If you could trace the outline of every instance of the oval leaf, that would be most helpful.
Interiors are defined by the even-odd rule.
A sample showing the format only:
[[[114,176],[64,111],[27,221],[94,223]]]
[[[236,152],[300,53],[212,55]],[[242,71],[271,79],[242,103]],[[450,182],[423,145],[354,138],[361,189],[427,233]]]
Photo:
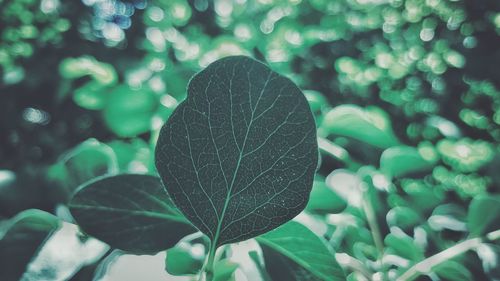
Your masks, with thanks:
[[[159,102],[157,97],[151,90],[136,90],[124,85],[122,85],[115,88],[110,94],[106,106],[103,110],[103,114],[104,120],[108,127],[117,135],[121,137],[133,137],[151,130],[152,119],[159,106]]]
[[[325,281],[340,280],[345,280],[344,273],[338,264],[332,252],[326,245],[324,241],[303,225],[294,221],[292,221],[272,231],[256,238],[258,242],[267,246],[287,257],[311,273],[318,278]]]
[[[468,228],[472,236],[478,236],[486,232],[495,230],[500,227],[500,195],[481,195],[476,197],[471,201],[468,212],[467,218],[467,222]]]
[[[369,144],[381,148],[385,148],[397,145],[399,142],[392,129],[391,122],[387,113],[378,107],[370,107],[364,108],[354,105],[340,105],[330,110],[324,117],[321,127],[322,132],[326,134],[332,134],[349,137]]]
[[[294,217],[303,210],[308,200],[318,159],[315,123],[307,101],[301,92],[290,80],[275,73],[262,63],[246,57],[227,57],[212,64],[192,78],[188,87],[188,98],[181,103],[161,130],[156,150],[156,166],[174,202],[192,223],[208,236],[215,246],[248,239],[273,229]]]
[[[432,168],[435,163],[434,159],[425,159],[422,154],[419,150],[413,147],[405,146],[397,146],[386,149],[382,154],[380,160],[380,167],[383,172],[388,175],[398,177],[403,176],[417,172],[428,170]]]
[[[195,232],[195,230],[175,207],[165,191],[159,178],[147,175],[131,175],[120,175],[111,177],[99,178],[80,187],[69,204],[70,210],[76,221],[85,232],[107,243],[112,247],[139,254],[146,253],[155,253],[170,248],[187,234]]]
[[[433,266],[433,271],[440,277],[444,280],[457,281],[463,281],[474,280],[473,276],[471,273],[464,265],[452,260],[448,260],[434,267]]]

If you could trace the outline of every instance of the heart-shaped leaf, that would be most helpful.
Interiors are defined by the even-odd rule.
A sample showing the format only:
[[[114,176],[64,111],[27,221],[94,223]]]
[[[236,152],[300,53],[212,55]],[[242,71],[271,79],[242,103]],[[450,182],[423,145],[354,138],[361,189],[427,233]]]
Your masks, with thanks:
[[[160,132],[155,154],[157,168],[174,202],[190,221],[211,239],[213,248],[227,243],[241,241],[269,231],[286,222],[303,210],[308,200],[318,159],[315,122],[306,99],[294,83],[272,71],[262,63],[246,57],[237,56],[225,58],[213,63],[192,78],[188,87],[188,98],[180,104]]]
[[[112,247],[139,254],[144,253],[155,253],[170,248],[183,237],[188,234],[196,231],[175,207],[165,191],[159,178],[148,175],[139,175],[126,174],[109,177],[99,178],[83,185],[76,192],[69,205],[72,214],[82,229],[87,233],[107,243]]]
[[[311,273],[316,277],[324,281],[345,280],[344,273],[338,264],[332,251],[327,247],[325,242],[305,226],[295,221],[291,221],[278,228],[256,238],[258,242],[275,250],[293,261]]]

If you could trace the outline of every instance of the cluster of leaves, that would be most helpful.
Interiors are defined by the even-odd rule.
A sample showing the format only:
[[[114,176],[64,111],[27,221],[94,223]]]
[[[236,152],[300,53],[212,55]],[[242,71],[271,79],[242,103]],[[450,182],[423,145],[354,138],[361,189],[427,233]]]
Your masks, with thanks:
[[[10,265],[1,280],[23,276],[27,281],[51,273],[54,279],[85,280],[115,275],[111,261],[132,258],[115,252],[110,254],[106,245],[79,232],[72,224],[63,223],[44,212],[24,209],[39,208],[72,222],[66,206],[76,187],[100,176],[124,173],[156,174],[153,153],[161,127],[185,97],[187,83],[193,74],[216,59],[229,55],[251,55],[269,63],[272,69],[292,79],[304,92],[316,119],[321,162],[306,209],[286,232],[309,236],[337,252],[336,259],[350,280],[394,279],[409,280],[422,274],[422,280],[498,280],[498,262],[498,218],[500,115],[500,81],[494,66],[500,55],[495,43],[500,33],[499,3],[495,1],[408,0],[404,1],[319,0],[307,1],[186,1],[114,1],[11,1],[0,1],[2,23],[0,49],[1,75],[0,125],[3,129],[0,151],[0,215],[5,219],[0,226],[0,263]],[[272,246],[285,243],[271,233],[269,240],[225,246],[218,272],[229,272],[227,278],[255,273],[265,279],[312,280],[309,256],[300,261],[278,251]],[[166,252],[166,271],[173,275],[187,275],[199,272],[209,245],[201,236],[188,236]],[[64,264],[52,249],[63,240],[69,249]],[[148,256],[139,256],[134,264],[149,263]],[[315,273],[314,278],[329,280],[335,276]],[[72,245],[61,237],[71,237]]]

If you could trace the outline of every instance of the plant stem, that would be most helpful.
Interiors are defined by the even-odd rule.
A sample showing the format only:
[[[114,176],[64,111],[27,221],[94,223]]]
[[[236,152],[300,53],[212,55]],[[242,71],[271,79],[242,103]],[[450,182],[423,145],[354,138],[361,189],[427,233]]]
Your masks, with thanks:
[[[466,252],[472,250],[476,248],[484,242],[484,240],[491,241],[495,240],[500,239],[500,229],[486,234],[486,239],[482,238],[474,238],[468,239],[455,245],[432,256],[427,258],[416,264],[410,268],[395,281],[410,281],[414,279],[420,275],[429,272],[434,267],[442,263]]]
[[[380,233],[380,229],[378,225],[376,215],[375,217],[375,212],[369,198],[366,198],[369,196],[364,196],[363,203],[363,209],[365,213],[370,230],[376,247],[380,255],[380,257],[382,257],[384,248],[382,238]]]
[[[203,268],[200,275],[199,281],[203,281],[203,276],[205,276],[205,281],[212,281],[214,274],[213,268],[216,250],[216,246],[212,243],[211,242],[208,255],[206,263]]]
[[[381,266],[381,272],[384,277],[384,280],[387,280],[387,274],[385,266],[382,261],[384,252],[384,246],[380,230],[375,213],[374,209],[369,197],[369,192],[365,192],[365,194],[363,197],[363,201],[362,206],[367,219],[368,223],[374,243],[379,253],[379,257],[378,260]]]

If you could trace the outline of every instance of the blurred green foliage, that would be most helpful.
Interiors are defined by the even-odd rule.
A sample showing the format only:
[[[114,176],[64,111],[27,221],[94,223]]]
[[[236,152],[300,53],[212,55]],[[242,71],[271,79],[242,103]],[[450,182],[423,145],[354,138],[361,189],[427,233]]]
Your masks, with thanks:
[[[45,0],[0,0],[0,246],[10,245],[20,235],[35,235],[31,241],[43,241],[48,234],[46,213],[19,213],[30,208],[42,209],[70,222],[65,205],[72,191],[79,185],[99,175],[124,172],[153,173],[152,152],[159,129],[185,95],[185,88],[191,76],[205,66],[223,56],[241,54],[253,56],[268,63],[276,71],[291,78],[303,89],[316,117],[322,158],[307,211],[314,219],[316,233],[324,237],[337,253],[337,259],[349,275],[348,280],[393,280],[432,255],[498,229],[500,181],[500,77],[497,72],[500,61],[500,2],[493,0],[254,0],[93,0],[71,1]],[[500,279],[499,245],[483,240],[471,252],[451,257],[422,274],[421,280],[496,280]],[[99,257],[92,262],[81,262],[73,271],[73,280],[91,280],[98,262]],[[22,270],[12,267],[11,275],[1,280],[17,280],[37,245],[29,243],[23,251]],[[194,259],[183,265],[166,265],[173,273],[190,272],[199,261]],[[296,280],[305,275],[296,264],[283,260],[267,264],[285,264]],[[221,280],[237,276],[230,262],[220,273],[228,272]],[[3,247],[0,252],[2,265],[8,258]],[[281,274],[272,267],[268,278]],[[188,250],[174,250],[188,259]]]

